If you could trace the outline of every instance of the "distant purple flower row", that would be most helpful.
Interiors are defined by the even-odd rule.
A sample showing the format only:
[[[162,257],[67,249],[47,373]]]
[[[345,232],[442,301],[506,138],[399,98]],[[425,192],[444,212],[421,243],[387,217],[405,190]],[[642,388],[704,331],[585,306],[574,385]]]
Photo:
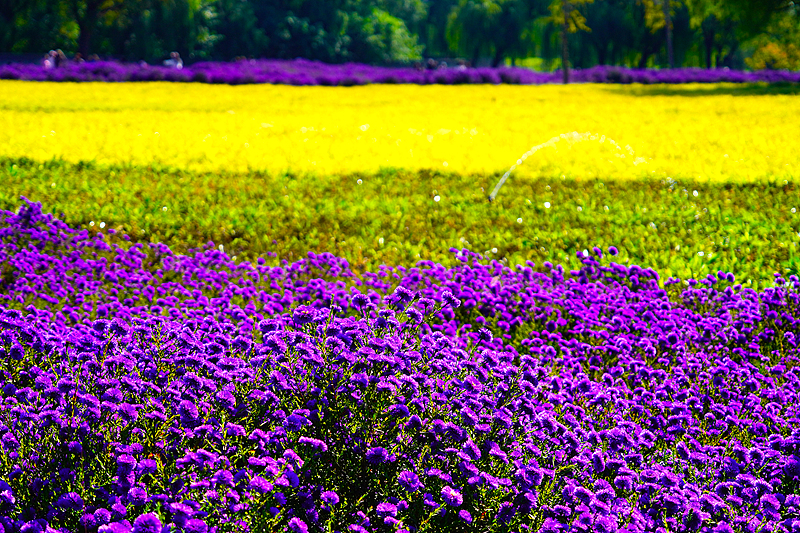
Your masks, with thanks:
[[[451,268],[424,261],[412,268],[388,268],[356,278],[343,260],[326,253],[281,266],[235,262],[210,246],[182,257],[160,244],[130,246],[121,234],[93,234],[71,228],[27,201],[17,213],[0,212],[0,525],[5,532],[127,532],[316,531],[371,532],[392,531],[637,532],[795,532],[800,530],[800,301],[796,278],[775,277],[775,286],[759,292],[741,287],[730,272],[684,283],[670,278],[660,287],[654,270],[608,262],[597,248],[571,273],[551,264],[509,266],[454,249],[461,265]]]
[[[433,71],[352,64],[335,65],[299,59],[294,61],[274,60],[245,61],[229,63],[212,62],[198,63],[180,70],[159,66],[102,62],[75,64],[71,63],[55,69],[47,70],[41,65],[13,64],[0,66],[0,79],[12,79],[42,81],[160,81],[238,84],[268,83],[272,84],[349,86],[379,83],[430,84],[540,84],[561,82],[561,74],[557,72],[548,73],[513,67],[461,69],[452,67]],[[800,72],[778,71],[762,71],[750,72],[713,69],[685,68],[668,70],[638,69],[610,66],[598,66],[587,69],[575,69],[572,74],[573,82],[614,83],[707,83],[730,82],[800,82]]]

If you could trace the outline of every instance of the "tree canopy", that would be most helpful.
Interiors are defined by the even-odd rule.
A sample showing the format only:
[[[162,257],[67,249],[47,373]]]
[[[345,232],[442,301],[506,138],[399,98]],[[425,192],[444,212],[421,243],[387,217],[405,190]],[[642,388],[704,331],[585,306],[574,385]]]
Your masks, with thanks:
[[[160,61],[176,50],[187,61],[251,58],[304,58],[337,63],[353,61],[375,64],[408,64],[429,58],[462,60],[472,64],[499,65],[510,62],[557,69],[565,60],[577,68],[609,63],[632,66],[689,66],[747,68],[800,68],[800,3],[788,0],[529,0],[0,0],[0,54],[42,54],[50,49],[62,49],[69,57],[78,54],[85,58],[95,55],[129,61]]]

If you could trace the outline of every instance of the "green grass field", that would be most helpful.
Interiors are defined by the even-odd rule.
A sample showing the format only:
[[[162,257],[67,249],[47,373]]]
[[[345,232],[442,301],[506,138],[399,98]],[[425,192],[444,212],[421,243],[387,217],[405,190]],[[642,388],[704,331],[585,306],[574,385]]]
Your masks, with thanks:
[[[312,179],[289,175],[205,173],[144,167],[104,167],[92,165],[5,159],[0,162],[0,209],[16,209],[21,195],[44,204],[45,209],[94,232],[116,227],[137,242],[162,242],[181,252],[211,241],[239,259],[251,259],[273,251],[279,260],[294,260],[310,252],[330,252],[347,258],[356,271],[376,270],[380,264],[412,264],[422,258],[452,264],[451,247],[468,248],[513,265],[527,260],[571,264],[577,251],[597,246],[618,246],[621,261],[654,268],[664,277],[698,278],[719,270],[733,271],[744,285],[770,283],[772,272],[793,273],[800,267],[797,244],[800,227],[800,197],[793,183],[720,184],[617,180],[521,179],[507,183],[493,204],[486,197],[500,176],[391,171],[374,174],[319,176]]]

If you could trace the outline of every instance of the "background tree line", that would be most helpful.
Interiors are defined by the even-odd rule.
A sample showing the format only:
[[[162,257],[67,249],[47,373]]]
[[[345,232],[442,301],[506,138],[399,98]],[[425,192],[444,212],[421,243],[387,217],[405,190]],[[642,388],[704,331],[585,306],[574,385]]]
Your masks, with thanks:
[[[428,58],[461,58],[474,64],[498,65],[509,62],[546,69],[558,68],[566,57],[575,68],[607,64],[634,66],[684,66],[800,69],[800,3],[787,0],[0,0],[0,53],[42,53],[55,47],[87,58],[92,54],[129,61],[158,61],[177,50],[186,61],[234,59],[238,57],[271,58],[305,58],[337,63],[351,61],[378,64],[408,63]]]

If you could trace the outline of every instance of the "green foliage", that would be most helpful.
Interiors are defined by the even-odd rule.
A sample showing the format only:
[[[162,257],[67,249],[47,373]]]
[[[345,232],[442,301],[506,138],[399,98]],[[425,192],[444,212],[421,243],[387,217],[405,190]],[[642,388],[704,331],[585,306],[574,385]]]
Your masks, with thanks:
[[[387,64],[415,62],[425,57],[446,58],[457,56],[476,63],[497,65],[538,56],[550,68],[558,67],[564,50],[557,41],[567,14],[569,62],[580,68],[609,63],[643,67],[666,66],[663,5],[669,1],[676,66],[725,66],[735,68],[781,66],[795,67],[795,51],[800,45],[796,29],[800,16],[796,1],[785,0],[480,0],[1,0],[0,5],[0,53],[41,53],[56,47],[68,53],[96,54],[132,61],[160,62],[175,50],[186,60],[231,60],[238,57],[303,58],[339,63],[348,61]],[[743,62],[752,55],[758,56],[752,63]]]
[[[541,265],[545,260],[570,266],[576,251],[613,245],[621,249],[620,260],[655,268],[662,276],[703,277],[718,270],[733,271],[743,284],[759,285],[773,272],[796,271],[800,262],[797,236],[800,231],[800,197],[794,183],[711,184],[652,181],[582,181],[546,175],[534,180],[511,180],[492,204],[487,201],[488,192],[496,181],[497,175],[459,175],[429,171],[410,173],[389,169],[373,175],[316,176],[200,173],[154,168],[75,165],[54,161],[41,165],[28,160],[0,160],[0,209],[17,209],[20,195],[39,202],[67,222],[95,232],[114,227],[140,242],[164,242],[179,253],[211,241],[242,261],[275,252],[279,259],[294,260],[310,252],[330,252],[345,257],[356,271],[376,270],[380,264],[411,265],[422,258],[452,264],[451,247],[470,249],[513,265],[531,260]]]

